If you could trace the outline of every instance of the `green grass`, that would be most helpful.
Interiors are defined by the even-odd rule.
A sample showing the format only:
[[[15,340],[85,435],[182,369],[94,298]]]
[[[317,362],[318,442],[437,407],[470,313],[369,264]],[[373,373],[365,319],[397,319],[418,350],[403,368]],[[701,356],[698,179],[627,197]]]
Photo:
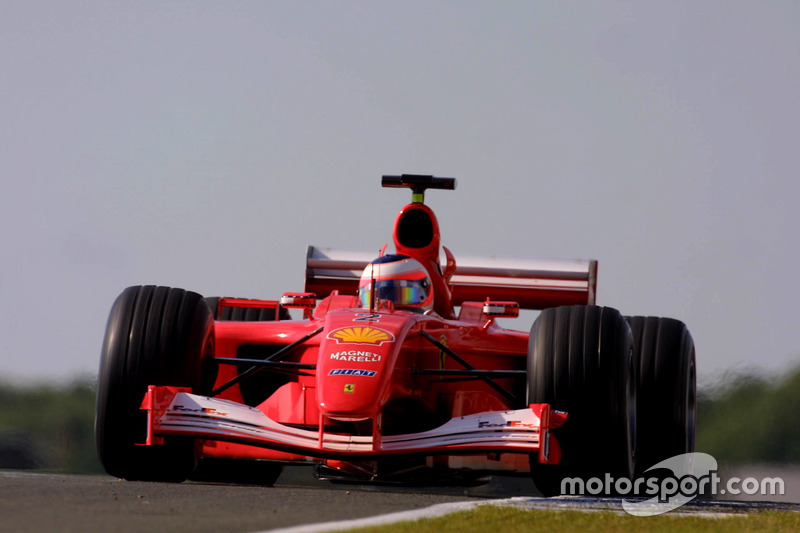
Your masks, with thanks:
[[[92,381],[82,380],[67,384],[53,384],[17,385],[0,382],[0,454],[15,442],[17,447],[26,447],[28,461],[33,463],[37,469],[71,473],[102,473],[95,451],[93,426],[94,422],[95,385]],[[14,464],[3,464],[8,468],[15,468]]]
[[[457,533],[517,533],[550,532],[637,533],[641,531],[653,531],[667,533],[748,533],[761,532],[800,531],[800,513],[771,511],[716,518],[674,514],[669,514],[650,517],[638,517],[606,511],[595,512],[526,510],[490,505],[485,505],[471,511],[456,513],[442,517],[426,519],[383,526],[353,529],[349,531],[361,533],[413,533],[432,532]]]

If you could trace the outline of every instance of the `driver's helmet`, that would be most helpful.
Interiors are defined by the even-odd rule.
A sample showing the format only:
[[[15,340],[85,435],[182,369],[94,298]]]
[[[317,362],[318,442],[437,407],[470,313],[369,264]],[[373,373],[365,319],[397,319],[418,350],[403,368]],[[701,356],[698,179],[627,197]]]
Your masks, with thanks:
[[[362,306],[369,307],[372,301],[373,297],[378,300],[389,300],[393,302],[394,307],[422,312],[432,309],[433,297],[431,279],[425,267],[418,261],[404,255],[388,254],[376,259],[365,268],[360,279],[358,293]],[[375,295],[371,294],[374,285]]]

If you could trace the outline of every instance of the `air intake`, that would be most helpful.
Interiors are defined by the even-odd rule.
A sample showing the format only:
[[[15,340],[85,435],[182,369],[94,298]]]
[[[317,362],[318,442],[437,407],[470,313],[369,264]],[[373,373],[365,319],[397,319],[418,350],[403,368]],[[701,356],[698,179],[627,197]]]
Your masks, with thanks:
[[[401,214],[396,226],[396,238],[398,243],[406,247],[413,248],[423,248],[430,245],[434,237],[434,226],[429,214],[426,210],[410,208]]]

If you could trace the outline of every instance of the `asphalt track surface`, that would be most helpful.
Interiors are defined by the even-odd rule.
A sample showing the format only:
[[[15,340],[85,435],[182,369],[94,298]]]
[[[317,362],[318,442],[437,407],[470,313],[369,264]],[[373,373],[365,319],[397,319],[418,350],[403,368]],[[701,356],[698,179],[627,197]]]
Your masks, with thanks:
[[[122,481],[108,476],[78,476],[2,471],[0,475],[0,532],[18,533],[35,532],[141,532],[155,533],[254,532],[309,523],[346,520],[427,507],[431,505],[466,500],[464,496],[422,493],[371,491],[332,485],[324,481],[306,486],[278,485],[272,487],[188,482],[179,484]]]
[[[301,470],[299,474],[282,477],[274,487],[189,482],[180,484],[129,482],[106,476],[76,476],[0,470],[0,532],[120,532],[145,531],[149,533],[260,532],[289,527],[350,520],[462,502],[485,502],[489,499],[516,497],[524,507],[556,509],[619,509],[619,501],[595,498],[544,499],[529,496],[534,493],[518,480],[491,483],[487,486],[470,489],[457,488],[429,490],[339,485],[313,480]],[[685,506],[681,512],[712,514],[738,513],[767,508],[800,511],[800,504],[699,501]],[[529,492],[525,498],[520,495],[520,491]]]

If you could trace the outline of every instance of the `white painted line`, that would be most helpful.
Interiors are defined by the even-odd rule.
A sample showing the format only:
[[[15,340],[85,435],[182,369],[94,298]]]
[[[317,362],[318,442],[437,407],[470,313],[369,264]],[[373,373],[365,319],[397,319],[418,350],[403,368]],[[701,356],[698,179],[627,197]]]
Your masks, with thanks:
[[[600,500],[592,501],[592,499],[563,497],[559,498],[525,497],[513,497],[506,499],[496,499],[438,504],[425,508],[380,515],[358,519],[311,524],[263,531],[259,533],[312,533],[331,532],[366,527],[385,525],[399,522],[412,521],[424,518],[435,518],[458,512],[468,511],[484,505],[507,506],[512,506],[524,509],[574,510],[587,512],[605,510],[621,511],[616,501],[616,507],[609,502],[599,505]],[[587,503],[595,503],[596,508],[587,507]]]
[[[358,519],[311,524],[262,531],[257,533],[315,533],[332,532],[364,527],[370,527],[417,520],[424,518],[435,518],[458,512],[469,511],[483,505],[510,506],[525,510],[547,510],[591,512],[607,511],[619,514],[625,514],[621,507],[621,500],[612,498],[594,498],[563,496],[549,498],[524,496],[504,499],[458,502],[435,505],[425,508],[386,514]],[[681,512],[677,510],[669,514],[680,516],[695,516],[707,518],[722,518],[732,516],[742,516],[741,513],[729,513],[717,511],[700,511],[694,510]]]

